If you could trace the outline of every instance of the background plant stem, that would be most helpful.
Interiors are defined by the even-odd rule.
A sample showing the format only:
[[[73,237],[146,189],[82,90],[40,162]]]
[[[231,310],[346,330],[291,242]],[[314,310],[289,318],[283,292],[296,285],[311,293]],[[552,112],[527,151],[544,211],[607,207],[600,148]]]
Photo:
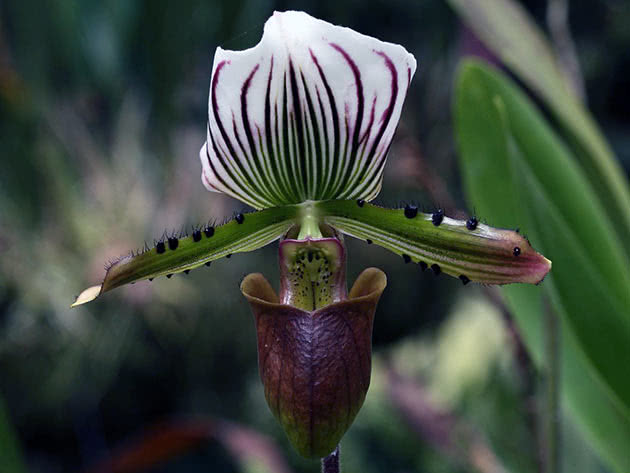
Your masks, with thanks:
[[[545,385],[544,431],[544,471],[547,473],[556,473],[560,471],[559,443],[559,390],[560,362],[559,357],[560,329],[558,317],[548,302],[545,305],[545,322],[546,332],[545,346],[547,365],[547,377]]]
[[[340,473],[340,450],[338,445],[335,450],[331,454],[326,457],[322,459],[322,473]]]

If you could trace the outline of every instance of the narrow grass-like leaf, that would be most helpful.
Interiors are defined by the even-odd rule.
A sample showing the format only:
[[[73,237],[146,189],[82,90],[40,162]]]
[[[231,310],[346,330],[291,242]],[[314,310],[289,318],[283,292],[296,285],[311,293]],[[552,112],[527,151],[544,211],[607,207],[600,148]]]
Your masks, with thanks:
[[[560,366],[562,406],[600,457],[618,473],[627,473],[628,450],[627,446],[630,441],[630,420],[624,409],[611,398],[608,387],[602,383],[597,373],[589,367],[589,362],[575,337],[574,333],[563,323],[561,331],[560,356]],[[507,303],[518,324],[519,331],[529,351],[538,367],[545,369],[544,350],[544,312],[543,291],[533,286],[513,285],[502,288]],[[554,304],[553,308],[563,321],[568,319],[561,306]]]
[[[603,458],[618,471],[627,471],[627,446],[630,441],[630,380],[627,375],[627,367],[630,362],[630,349],[627,342],[630,338],[630,277],[627,260],[618,237],[584,173],[568,149],[552,131],[540,114],[521,92],[499,73],[480,63],[470,61],[461,70],[457,85],[456,122],[465,187],[473,205],[487,218],[499,225],[520,225],[536,246],[554,261],[554,270],[544,288],[557,312],[562,316],[562,391],[570,411]],[[543,362],[541,339],[542,293],[529,288],[515,287],[504,289],[527,344],[539,364]]]
[[[193,269],[217,259],[236,253],[252,251],[262,247],[279,238],[295,223],[299,213],[299,206],[284,206],[271,208],[245,215],[239,214],[233,220],[220,226],[202,228],[185,238],[171,238],[160,242],[153,248],[136,255],[130,255],[122,258],[110,266],[101,285],[88,288],[79,295],[73,306],[81,305],[94,299],[103,293],[126,284],[145,279],[174,274]]]
[[[567,136],[568,142],[593,189],[593,193],[601,202],[603,212],[608,215],[624,246],[626,254],[630,256],[630,189],[625,175],[597,125],[582,103],[573,93],[557,63],[553,50],[542,32],[522,6],[511,0],[448,0],[452,7],[493,52],[499,56],[521,80],[539,96],[550,110]]]
[[[1,471],[4,473],[23,473],[27,471],[23,461],[21,453],[15,433],[11,425],[3,399],[0,398],[0,459]]]
[[[477,222],[471,230],[466,221],[452,219],[439,214],[414,213],[412,218],[404,209],[388,209],[365,203],[358,204],[354,201],[326,201],[314,204],[325,222],[351,236],[370,241],[403,257],[405,261],[418,263],[425,268],[430,267],[437,273],[442,272],[461,279],[465,284],[470,281],[488,284],[529,283],[538,284],[551,269],[551,262],[535,251],[524,237],[515,231],[493,228]]]

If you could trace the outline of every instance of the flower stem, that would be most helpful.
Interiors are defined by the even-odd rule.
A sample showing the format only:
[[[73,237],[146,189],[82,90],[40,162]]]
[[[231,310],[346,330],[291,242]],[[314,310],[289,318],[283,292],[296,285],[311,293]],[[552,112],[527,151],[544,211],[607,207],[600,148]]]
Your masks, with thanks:
[[[322,469],[322,473],[340,473],[340,450],[338,445],[335,450],[330,454],[326,457],[321,459]]]

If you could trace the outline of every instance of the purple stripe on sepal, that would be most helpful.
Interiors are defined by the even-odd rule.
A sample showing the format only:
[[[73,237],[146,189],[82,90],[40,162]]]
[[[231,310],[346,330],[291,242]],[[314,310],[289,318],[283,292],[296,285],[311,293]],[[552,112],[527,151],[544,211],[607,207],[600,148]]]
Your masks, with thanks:
[[[339,115],[334,95],[327,80],[324,72],[318,60],[313,51],[309,49],[311,57],[318,71],[326,92],[330,104],[334,135],[334,140],[332,162],[333,160],[332,171],[327,176],[328,180],[323,194],[323,198],[329,198],[333,197],[332,190],[333,183],[339,171],[339,166],[341,161],[340,150],[340,133],[341,135]]]
[[[296,153],[291,148],[291,143],[295,140],[289,140],[291,127],[289,117],[290,117],[288,100],[286,71],[283,76],[283,99],[281,100],[282,106],[282,130],[283,152],[283,158],[287,168],[288,180],[291,184],[294,195],[299,199],[300,195],[299,189],[297,186],[297,164],[295,160]]]
[[[367,146],[367,142],[371,133],[372,127],[374,123],[375,117],[375,111],[377,96],[375,95],[373,99],[370,114],[370,118],[368,124],[364,133],[359,142],[365,146],[363,147]]]
[[[276,176],[276,185],[281,196],[289,200],[289,195],[284,177],[284,174],[280,174],[277,160],[280,158],[276,155],[271,125],[271,103],[270,99],[271,89],[271,85],[273,77],[274,62],[274,58],[272,55],[270,62],[270,66],[267,83],[265,98],[264,123],[267,155],[269,158],[272,176]],[[276,135],[276,143],[279,141],[277,137],[278,128],[277,119],[277,112],[276,114],[276,125],[275,129]]]
[[[224,186],[231,191],[241,198],[244,202],[248,202],[248,197],[243,195],[239,190],[232,187],[225,181],[216,168],[209,153],[208,144],[206,144],[206,157],[212,171],[217,180]],[[217,146],[213,135],[211,131],[210,131],[209,135],[213,150],[218,159],[221,160],[220,152]],[[235,177],[231,170],[227,169],[224,165],[222,167],[234,182]],[[213,189],[217,186],[212,185]]]
[[[319,89],[316,87],[317,100],[318,102],[323,126],[322,127],[323,134],[324,152],[321,161],[323,165],[321,195],[325,197],[329,179],[330,165],[330,147],[327,123],[327,115],[320,94]]]
[[[294,123],[293,122],[296,138],[297,136],[297,150],[299,162],[298,168],[302,185],[302,191],[304,196],[308,195],[308,163],[305,148],[304,124],[296,75],[292,60],[289,57],[289,76],[292,99]]]
[[[383,58],[387,67],[390,71],[391,77],[390,85],[391,89],[390,101],[381,118],[381,125],[377,134],[374,140],[366,161],[369,167],[363,170],[363,171],[357,182],[364,184],[361,186],[364,187],[367,182],[369,188],[375,188],[371,183],[374,179],[363,181],[369,168],[376,169],[372,176],[378,176],[380,171],[384,165],[387,152],[391,143],[387,145],[387,149],[378,157],[377,162],[371,162],[377,151],[378,146],[382,144],[381,140],[389,124],[394,111],[398,96],[398,73],[391,59],[383,51],[376,51],[374,52]]]
[[[308,114],[310,118],[311,126],[313,130],[314,156],[311,155],[312,167],[311,169],[314,173],[317,169],[317,181],[313,180],[313,189],[311,189],[311,195],[317,195],[322,193],[319,190],[321,185],[315,185],[322,181],[323,175],[323,162],[328,156],[322,156],[321,151],[322,149],[321,144],[320,129],[312,99],[303,73],[300,73],[302,84],[304,88]]]
[[[243,148],[244,153],[248,158],[250,162],[256,170],[259,178],[261,178],[264,184],[263,186],[257,185],[256,190],[267,197],[271,201],[278,200],[278,195],[275,191],[275,187],[272,185],[261,167],[260,157],[257,151],[249,121],[247,95],[252,81],[255,75],[260,68],[260,64],[256,64],[243,84],[241,91],[241,117],[247,141],[250,151],[249,156]],[[238,133],[235,128],[235,135],[238,139]],[[260,183],[260,179],[255,182]]]
[[[330,46],[336,50],[342,55],[352,71],[357,89],[357,113],[353,128],[352,146],[350,153],[349,161],[343,178],[339,183],[335,193],[337,193],[341,190],[345,189],[351,177],[359,147],[359,139],[364,110],[364,100],[363,85],[360,72],[354,61],[342,47],[334,43],[330,43]],[[348,112],[345,117],[348,118]]]
[[[211,91],[211,105],[215,121],[219,129],[221,136],[227,147],[231,157],[237,158],[234,148],[226,132],[222,121],[219,115],[219,109],[216,96],[216,91],[221,71],[228,62],[226,61],[221,61],[217,66],[215,73],[212,80]]]
[[[242,178],[249,182],[245,183],[250,189],[253,185],[251,177],[246,172],[241,162],[239,156],[235,151],[234,146],[227,133],[219,114],[219,108],[216,95],[216,91],[220,76],[221,71],[225,65],[230,63],[227,61],[221,61],[217,66],[212,80],[211,89],[211,106],[214,118],[222,138],[228,149],[229,157],[224,157],[222,153],[218,153],[218,147],[212,133],[211,126],[210,129],[211,137],[213,141],[213,149],[223,168],[229,174],[231,179],[237,184],[241,179],[235,179],[234,175],[228,169],[228,163],[234,163],[240,172]],[[262,202],[254,200],[255,196],[248,196],[244,201],[248,203],[255,202]],[[242,195],[238,190],[230,186],[225,186],[233,192]]]

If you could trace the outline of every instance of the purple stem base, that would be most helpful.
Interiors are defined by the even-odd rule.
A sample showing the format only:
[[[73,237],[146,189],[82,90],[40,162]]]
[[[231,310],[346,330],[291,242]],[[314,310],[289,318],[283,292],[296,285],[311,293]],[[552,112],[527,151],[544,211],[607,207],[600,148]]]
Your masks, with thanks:
[[[340,450],[338,445],[335,450],[321,461],[322,467],[322,473],[340,473]]]

